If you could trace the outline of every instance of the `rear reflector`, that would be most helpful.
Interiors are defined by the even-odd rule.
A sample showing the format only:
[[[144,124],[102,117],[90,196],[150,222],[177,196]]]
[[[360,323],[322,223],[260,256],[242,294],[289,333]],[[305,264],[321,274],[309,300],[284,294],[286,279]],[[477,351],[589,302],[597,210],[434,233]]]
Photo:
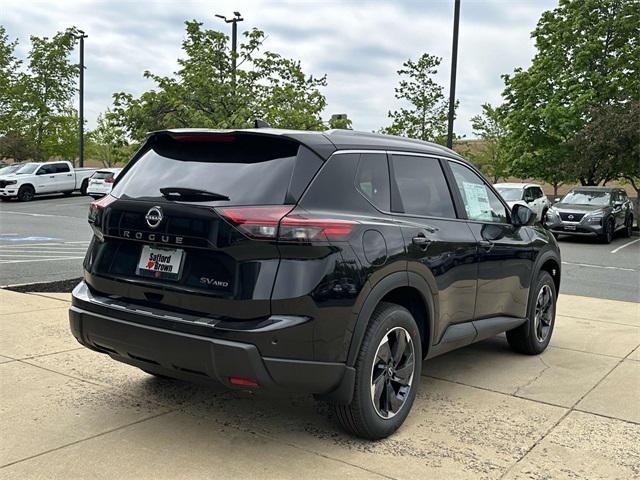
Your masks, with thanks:
[[[277,239],[286,241],[305,242],[323,240],[346,240],[352,232],[356,225],[354,221],[338,219],[314,218],[298,214],[290,214],[293,206],[261,206],[257,207],[236,207],[218,208],[217,212],[237,228],[249,237],[259,239]]]
[[[229,382],[234,385],[253,387],[257,387],[258,385],[257,380],[248,378],[240,377],[229,377]]]
[[[112,176],[105,178],[104,182],[107,183],[114,183],[114,179],[115,180],[113,176]]]

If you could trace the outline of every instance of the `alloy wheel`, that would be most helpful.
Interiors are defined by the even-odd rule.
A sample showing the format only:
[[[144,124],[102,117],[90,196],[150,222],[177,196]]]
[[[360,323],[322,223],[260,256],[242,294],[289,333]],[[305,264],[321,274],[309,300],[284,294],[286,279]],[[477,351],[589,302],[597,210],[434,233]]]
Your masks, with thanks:
[[[392,418],[402,409],[411,390],[416,362],[413,342],[407,330],[401,327],[395,327],[387,332],[379,344],[373,364],[371,375],[371,398],[376,414],[385,419]]]
[[[546,339],[549,333],[553,319],[553,311],[554,307],[553,296],[550,286],[545,284],[540,290],[536,302],[534,321],[535,322],[534,326],[536,337],[539,342],[544,342]]]

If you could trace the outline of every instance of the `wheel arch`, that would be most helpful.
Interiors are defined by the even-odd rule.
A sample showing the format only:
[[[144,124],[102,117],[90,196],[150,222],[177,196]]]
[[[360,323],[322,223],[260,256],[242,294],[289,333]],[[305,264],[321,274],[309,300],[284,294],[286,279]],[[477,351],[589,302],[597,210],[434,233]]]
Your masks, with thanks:
[[[545,271],[549,273],[553,279],[557,295],[560,289],[561,273],[561,261],[559,255],[550,250],[548,250],[539,255],[533,270],[533,274],[530,285],[532,289],[533,283],[541,271]]]
[[[426,281],[416,274],[411,272],[402,271],[390,274],[378,282],[369,292],[358,314],[347,357],[347,366],[354,365],[370,319],[373,312],[380,302],[388,302],[401,305],[411,312],[418,325],[421,334],[423,357],[427,355],[433,339],[433,326],[437,311],[432,293]]]

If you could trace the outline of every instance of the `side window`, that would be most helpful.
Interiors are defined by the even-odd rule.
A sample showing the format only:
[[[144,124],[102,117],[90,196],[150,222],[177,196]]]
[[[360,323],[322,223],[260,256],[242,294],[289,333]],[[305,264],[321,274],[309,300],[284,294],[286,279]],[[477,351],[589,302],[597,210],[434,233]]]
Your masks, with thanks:
[[[534,187],[535,197],[536,198],[541,198],[545,195],[540,187]]]
[[[523,199],[526,201],[530,201],[536,198],[535,195],[534,188],[532,187],[528,187],[524,189]]]
[[[360,155],[355,181],[357,189],[375,206],[379,209],[385,211],[390,211],[390,191],[389,172],[386,154],[382,153],[368,153]]]
[[[470,169],[456,162],[449,162],[450,166],[463,200],[468,218],[476,221],[498,223],[507,223],[507,213],[505,208],[496,195],[491,191],[483,180],[474,172]]]
[[[392,155],[391,159],[395,184],[398,190],[401,205],[393,205],[393,210],[413,215],[447,218],[456,218],[452,199],[443,171],[437,159],[418,156],[398,155]]]
[[[65,163],[59,163],[55,164],[56,169],[56,173],[66,173],[70,171],[69,166]]]
[[[55,165],[51,164],[46,164],[41,166],[37,173],[39,175],[51,174],[56,173]]]

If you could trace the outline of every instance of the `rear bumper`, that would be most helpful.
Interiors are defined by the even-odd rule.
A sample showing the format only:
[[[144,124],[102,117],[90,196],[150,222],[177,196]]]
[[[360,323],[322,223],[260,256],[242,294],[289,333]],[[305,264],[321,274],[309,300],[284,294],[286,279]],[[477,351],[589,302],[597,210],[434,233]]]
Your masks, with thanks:
[[[73,292],[72,305],[69,311],[70,327],[75,338],[83,345],[93,350],[108,354],[114,359],[140,368],[144,370],[190,381],[221,383],[231,388],[240,388],[230,383],[230,377],[256,379],[259,388],[303,392],[323,395],[335,401],[349,403],[353,389],[354,371],[343,363],[322,362],[266,357],[262,356],[256,345],[228,340],[228,331],[225,339],[193,334],[136,322],[129,311],[127,316],[121,310],[109,307],[102,297],[93,296],[83,281]]]

